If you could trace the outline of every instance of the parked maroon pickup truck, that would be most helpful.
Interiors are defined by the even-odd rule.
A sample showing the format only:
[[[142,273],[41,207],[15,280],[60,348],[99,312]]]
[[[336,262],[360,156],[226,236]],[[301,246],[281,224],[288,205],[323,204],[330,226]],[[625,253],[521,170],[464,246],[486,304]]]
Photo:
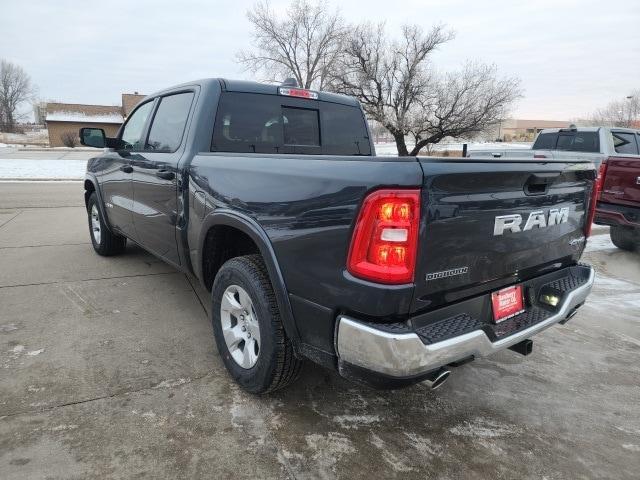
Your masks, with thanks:
[[[618,248],[631,251],[640,250],[640,131],[621,130],[613,132],[613,137],[615,153],[607,157],[600,166],[597,188],[601,189],[595,215],[595,223],[603,225],[610,225],[610,235],[612,241]]]

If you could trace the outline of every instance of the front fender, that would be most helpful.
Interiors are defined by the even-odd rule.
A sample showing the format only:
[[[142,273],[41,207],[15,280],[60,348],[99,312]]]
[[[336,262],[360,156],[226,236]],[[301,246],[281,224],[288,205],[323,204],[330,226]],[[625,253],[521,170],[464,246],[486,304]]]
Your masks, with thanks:
[[[85,187],[87,181],[91,183],[96,194],[98,199],[98,207],[107,228],[111,233],[113,230],[111,227],[102,196],[99,183],[96,176],[91,173],[86,172],[85,177]],[[88,197],[86,194],[86,186],[85,189],[85,207],[88,201]]]
[[[204,277],[202,257],[207,234],[211,227],[223,225],[236,228],[250,237],[258,247],[266,266],[272,286],[274,291],[285,330],[297,352],[300,340],[299,333],[294,319],[286,285],[271,243],[266,233],[258,223],[252,218],[234,211],[218,209],[204,218],[198,241],[196,269],[196,274],[201,281]]]

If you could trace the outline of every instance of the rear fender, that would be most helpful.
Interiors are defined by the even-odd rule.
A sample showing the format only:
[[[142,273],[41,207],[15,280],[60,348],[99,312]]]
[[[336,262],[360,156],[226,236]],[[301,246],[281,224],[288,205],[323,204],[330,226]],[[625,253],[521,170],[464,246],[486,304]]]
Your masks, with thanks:
[[[257,246],[266,265],[270,280],[275,293],[280,313],[287,336],[291,339],[297,352],[300,341],[300,336],[294,319],[286,285],[271,243],[266,233],[259,224],[249,217],[233,211],[219,209],[204,218],[198,241],[197,261],[195,265],[195,272],[204,287],[204,276],[202,258],[207,234],[211,227],[222,225],[235,228],[249,236]]]

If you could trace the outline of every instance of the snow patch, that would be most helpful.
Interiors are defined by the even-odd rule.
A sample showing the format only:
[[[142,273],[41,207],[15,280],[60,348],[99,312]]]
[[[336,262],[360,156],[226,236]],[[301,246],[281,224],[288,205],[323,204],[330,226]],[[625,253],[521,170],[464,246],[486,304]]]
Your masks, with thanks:
[[[312,457],[315,463],[318,467],[320,478],[335,478],[336,465],[344,455],[355,453],[356,450],[350,440],[345,436],[336,432],[330,432],[326,435],[316,434],[309,434],[304,437],[308,447],[313,451]]]
[[[496,438],[513,436],[519,434],[520,430],[518,427],[506,425],[492,420],[479,417],[470,422],[467,421],[460,425],[453,427],[449,430],[453,435],[475,438]]]
[[[61,431],[65,431],[77,429],[79,426],[74,424],[70,424],[66,425],[67,424],[62,424],[55,427],[51,428],[51,431],[56,432]]]
[[[615,250],[616,248],[611,241],[609,234],[599,234],[591,237],[587,239],[587,244],[584,252],[591,252],[607,250]]]
[[[47,122],[52,121],[70,122],[89,123],[123,123],[124,120],[122,115],[118,113],[89,115],[83,112],[65,111],[55,111],[47,114],[46,119]]]
[[[342,428],[351,429],[357,429],[361,426],[365,426],[380,422],[380,417],[377,415],[352,415],[346,414],[344,415],[339,415],[334,417],[333,420],[339,424]]]
[[[419,435],[414,433],[410,433],[404,432],[404,434],[408,439],[411,445],[421,456],[426,457],[433,457],[442,456],[443,450],[441,446],[433,443],[430,439]]]
[[[44,349],[40,349],[38,350],[30,351],[25,354],[29,356],[34,356],[38,355],[43,352],[44,352]]]
[[[407,464],[407,460],[396,455],[392,453],[386,445],[382,438],[375,434],[376,433],[371,433],[371,443],[377,448],[381,451],[384,460],[394,471],[399,472],[405,473],[413,470],[413,467]],[[400,455],[404,456],[403,454]]]
[[[0,179],[41,179],[75,179],[79,180],[84,179],[87,164],[87,160],[44,160],[22,159],[0,159]]]
[[[191,379],[189,378],[180,378],[176,380],[164,380],[154,387],[152,387],[156,389],[167,388],[171,388],[185,384],[191,381]]]
[[[635,452],[640,452],[640,445],[634,444],[623,444],[622,447],[627,450]]]
[[[0,333],[7,333],[13,331],[18,330],[18,327],[13,323],[8,324],[0,325]]]

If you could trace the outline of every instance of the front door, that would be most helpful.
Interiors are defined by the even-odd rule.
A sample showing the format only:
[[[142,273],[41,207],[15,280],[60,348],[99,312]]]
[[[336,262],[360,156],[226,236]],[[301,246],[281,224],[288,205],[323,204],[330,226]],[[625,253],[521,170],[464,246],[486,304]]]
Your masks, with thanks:
[[[120,148],[106,152],[100,156],[102,165],[101,190],[107,216],[109,223],[134,241],[136,238],[132,217],[133,203],[133,194],[132,175],[133,171],[132,160],[135,151],[140,149],[144,130],[152,110],[153,102],[147,102],[136,109],[126,122],[121,132]]]
[[[176,228],[178,212],[177,205],[177,187],[179,162],[184,151],[183,138],[189,112],[194,94],[193,92],[182,92],[161,97],[151,123],[144,151],[138,154],[132,163],[133,169],[133,217],[138,243],[154,253],[175,264],[180,264],[177,245]]]

